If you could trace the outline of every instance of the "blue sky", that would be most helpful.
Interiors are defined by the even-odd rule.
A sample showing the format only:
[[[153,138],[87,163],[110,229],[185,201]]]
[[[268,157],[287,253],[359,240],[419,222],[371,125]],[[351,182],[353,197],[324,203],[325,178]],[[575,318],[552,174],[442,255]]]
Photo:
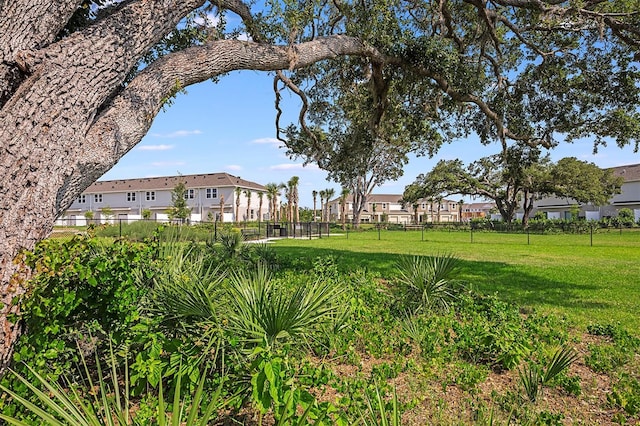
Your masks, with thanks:
[[[149,132],[136,148],[131,151],[113,168],[103,176],[101,180],[201,173],[226,172],[261,184],[285,182],[295,175],[300,177],[301,206],[312,207],[312,191],[333,188],[339,193],[339,185],[326,180],[326,173],[312,165],[302,167],[302,160],[289,159],[275,138],[275,114],[271,74],[243,70],[222,77],[219,83],[206,82],[186,88],[187,94],[179,94],[173,104],[157,116]],[[498,145],[482,146],[474,137],[444,146],[432,159],[426,157],[412,158],[405,168],[404,176],[397,181],[387,183],[380,188],[375,189],[374,193],[402,193],[405,186],[411,183],[418,174],[427,172],[441,159],[460,159],[465,163],[499,152]],[[578,143],[562,144],[551,152],[553,161],[569,156],[595,163],[601,167],[609,167],[640,162],[640,153],[634,153],[631,147],[621,149],[612,144],[608,148],[601,147],[597,155],[592,155],[592,143],[586,140]],[[284,113],[281,119],[281,128],[296,120],[299,102],[293,96],[283,98]]]

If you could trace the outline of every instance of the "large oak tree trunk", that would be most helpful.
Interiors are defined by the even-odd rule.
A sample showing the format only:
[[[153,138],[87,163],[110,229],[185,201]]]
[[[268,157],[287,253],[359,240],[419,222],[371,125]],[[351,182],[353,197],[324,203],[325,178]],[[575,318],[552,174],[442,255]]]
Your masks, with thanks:
[[[346,54],[368,54],[367,49],[355,39],[337,36],[318,40],[298,46],[293,65],[289,48],[234,40],[216,41],[170,54],[150,65],[125,86],[126,77],[148,50],[171,31],[186,14],[203,4],[204,0],[125,1],[116,11],[86,28],[58,41],[56,37],[80,2],[76,1],[17,0],[12,2],[0,2],[0,210],[0,289],[2,296],[0,315],[0,370],[10,361],[12,347],[21,330],[6,317],[17,310],[12,300],[24,291],[17,273],[23,278],[29,275],[14,260],[21,250],[33,248],[36,242],[49,236],[55,221],[81,192],[108,170],[145,135],[164,102],[174,89],[177,80],[184,87],[232,70],[242,69],[273,70],[304,66],[320,60]]]

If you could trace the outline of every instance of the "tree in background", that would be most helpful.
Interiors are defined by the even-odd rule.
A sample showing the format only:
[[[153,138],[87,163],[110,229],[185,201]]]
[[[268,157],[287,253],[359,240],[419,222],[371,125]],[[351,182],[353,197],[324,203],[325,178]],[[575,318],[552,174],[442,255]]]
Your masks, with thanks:
[[[240,198],[242,194],[242,188],[238,187],[236,187],[234,191],[235,195],[235,221],[236,225],[240,225],[239,207],[240,209]]]
[[[275,222],[277,219],[277,209],[278,211],[277,202],[279,192],[279,188],[277,184],[273,183],[267,183],[265,186],[266,190],[266,194],[269,204],[270,220]]]
[[[341,191],[339,199],[341,212],[341,217],[342,229],[345,230],[346,228],[346,210],[347,200],[350,193],[349,189],[347,188],[342,188]]]
[[[250,213],[251,203],[252,191],[249,189],[247,189],[243,191],[243,192],[246,197],[247,201],[247,206],[245,218],[245,222],[250,220]]]
[[[264,193],[265,192],[259,191],[258,190],[257,194],[259,202],[258,215],[258,222],[261,222],[262,220],[262,213]]]
[[[325,218],[326,218],[325,222],[327,222],[331,221],[330,212],[330,202],[331,198],[335,195],[335,190],[332,188],[328,188],[324,190],[325,196],[325,200],[324,207],[326,212],[325,213]]]
[[[411,207],[413,210],[413,220],[415,224],[418,224],[419,222],[418,212],[419,202],[422,198],[422,190],[420,186],[414,183],[405,187],[402,197],[399,201],[403,208]]]
[[[225,201],[224,199],[224,195],[221,195],[220,197],[219,210],[220,210],[219,215],[219,220],[222,224],[224,221],[224,205]]]
[[[314,190],[312,191],[313,203],[313,217],[312,221],[315,222],[316,220],[316,210],[318,191]]]
[[[460,160],[441,160],[430,173],[418,176],[415,182],[405,188],[403,197],[416,197],[441,200],[444,195],[459,194],[477,196],[493,200],[504,221],[511,224],[519,207],[523,208],[523,225],[528,226],[528,218],[533,208],[534,201],[548,195],[570,198],[580,203],[591,203],[595,205],[603,205],[614,195],[620,192],[622,179],[614,176],[610,170],[602,170],[594,164],[578,160],[572,157],[564,158],[554,165],[547,156],[542,157],[538,148],[520,146],[507,149],[507,156],[497,155],[483,158],[470,164],[466,169]]]
[[[185,182],[179,181],[171,191],[172,206],[167,212],[170,219],[179,219],[181,223],[184,223],[186,219],[190,216],[191,212],[191,208],[188,207],[186,198],[187,194],[187,190]]]
[[[287,192],[288,190],[290,201],[289,199],[290,209],[290,221],[295,223],[299,222],[299,191],[298,193],[299,177],[293,175],[287,183]]]
[[[326,194],[326,190],[320,190],[319,193],[320,198],[321,222],[325,222],[325,204]]]
[[[553,192],[556,196],[572,199],[580,203],[591,203],[597,206],[605,205],[612,196],[621,192],[621,187],[623,182],[623,178],[614,176],[613,171],[609,169],[601,169],[594,164],[578,160],[574,157],[567,157],[558,161],[551,171],[551,181],[553,185]]]

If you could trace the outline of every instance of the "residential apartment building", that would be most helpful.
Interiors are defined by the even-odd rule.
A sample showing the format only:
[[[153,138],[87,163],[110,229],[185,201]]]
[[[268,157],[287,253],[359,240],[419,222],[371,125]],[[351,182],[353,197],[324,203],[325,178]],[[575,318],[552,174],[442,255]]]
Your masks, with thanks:
[[[549,219],[570,219],[575,206],[579,207],[579,216],[589,220],[598,220],[605,217],[616,217],[620,208],[628,208],[634,211],[636,221],[640,220],[640,164],[627,165],[611,168],[614,175],[622,177],[624,181],[621,187],[621,193],[613,196],[607,205],[600,206],[596,206],[589,204],[581,204],[572,199],[555,197],[546,197],[535,202],[532,215],[539,211],[545,213]]]
[[[462,221],[466,222],[472,219],[490,218],[492,213],[493,212],[497,211],[496,204],[493,202],[479,202],[477,203],[467,203],[463,204],[461,213]]]
[[[102,222],[118,220],[134,221],[142,219],[146,211],[152,220],[169,220],[168,212],[173,206],[172,191],[181,181],[186,187],[185,199],[191,211],[190,221],[205,221],[222,220],[226,222],[236,221],[236,187],[241,189],[238,221],[255,221],[261,213],[263,219],[268,218],[269,210],[265,187],[257,183],[245,180],[227,173],[187,175],[102,181],[97,181],[83,192],[57,222],[58,225],[85,225],[87,212],[92,212],[93,218]],[[262,211],[260,211],[260,203],[258,193],[263,193]],[[251,192],[250,205],[248,202],[247,191]]]
[[[422,199],[417,204],[417,210],[410,205],[402,206],[402,194],[372,194],[367,197],[367,203],[360,216],[361,222],[383,222],[404,224],[434,222],[459,222],[461,217],[467,220],[472,217],[483,217],[488,214],[490,209],[496,206],[490,203],[479,203],[467,204],[445,199],[439,201]],[[341,215],[340,198],[329,201],[330,219],[336,221],[341,221]],[[353,198],[350,194],[347,199],[345,213],[347,223],[353,220]]]

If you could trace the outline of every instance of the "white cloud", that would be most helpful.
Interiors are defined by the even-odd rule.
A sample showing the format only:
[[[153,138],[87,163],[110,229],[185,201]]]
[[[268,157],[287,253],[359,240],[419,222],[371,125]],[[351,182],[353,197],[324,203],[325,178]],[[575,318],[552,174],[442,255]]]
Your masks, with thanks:
[[[136,147],[137,150],[146,151],[161,151],[170,150],[174,148],[174,147],[175,146],[171,145],[159,144],[161,145],[144,145]]]
[[[252,141],[251,143],[256,144],[269,144],[278,147],[282,145],[282,142],[275,138],[260,138]]]
[[[182,161],[178,161],[170,162],[172,161],[167,161],[165,162],[153,162],[152,161],[151,166],[156,167],[168,167],[181,166],[186,165],[186,162]]]
[[[201,130],[178,130],[173,132],[167,133],[154,133],[150,135],[156,137],[161,138],[176,138],[189,136],[194,135],[199,135],[203,133]]]
[[[219,17],[215,16],[214,14],[208,13],[207,12],[206,16],[198,16],[193,20],[196,24],[208,27],[212,27],[216,26],[219,22],[220,21]]]
[[[224,167],[224,168],[231,171],[240,171],[244,169],[241,166],[237,165],[228,165]]]
[[[285,164],[280,164],[269,167],[269,170],[278,171],[303,170],[320,170],[317,165],[313,164],[303,165],[305,164],[283,163]]]

